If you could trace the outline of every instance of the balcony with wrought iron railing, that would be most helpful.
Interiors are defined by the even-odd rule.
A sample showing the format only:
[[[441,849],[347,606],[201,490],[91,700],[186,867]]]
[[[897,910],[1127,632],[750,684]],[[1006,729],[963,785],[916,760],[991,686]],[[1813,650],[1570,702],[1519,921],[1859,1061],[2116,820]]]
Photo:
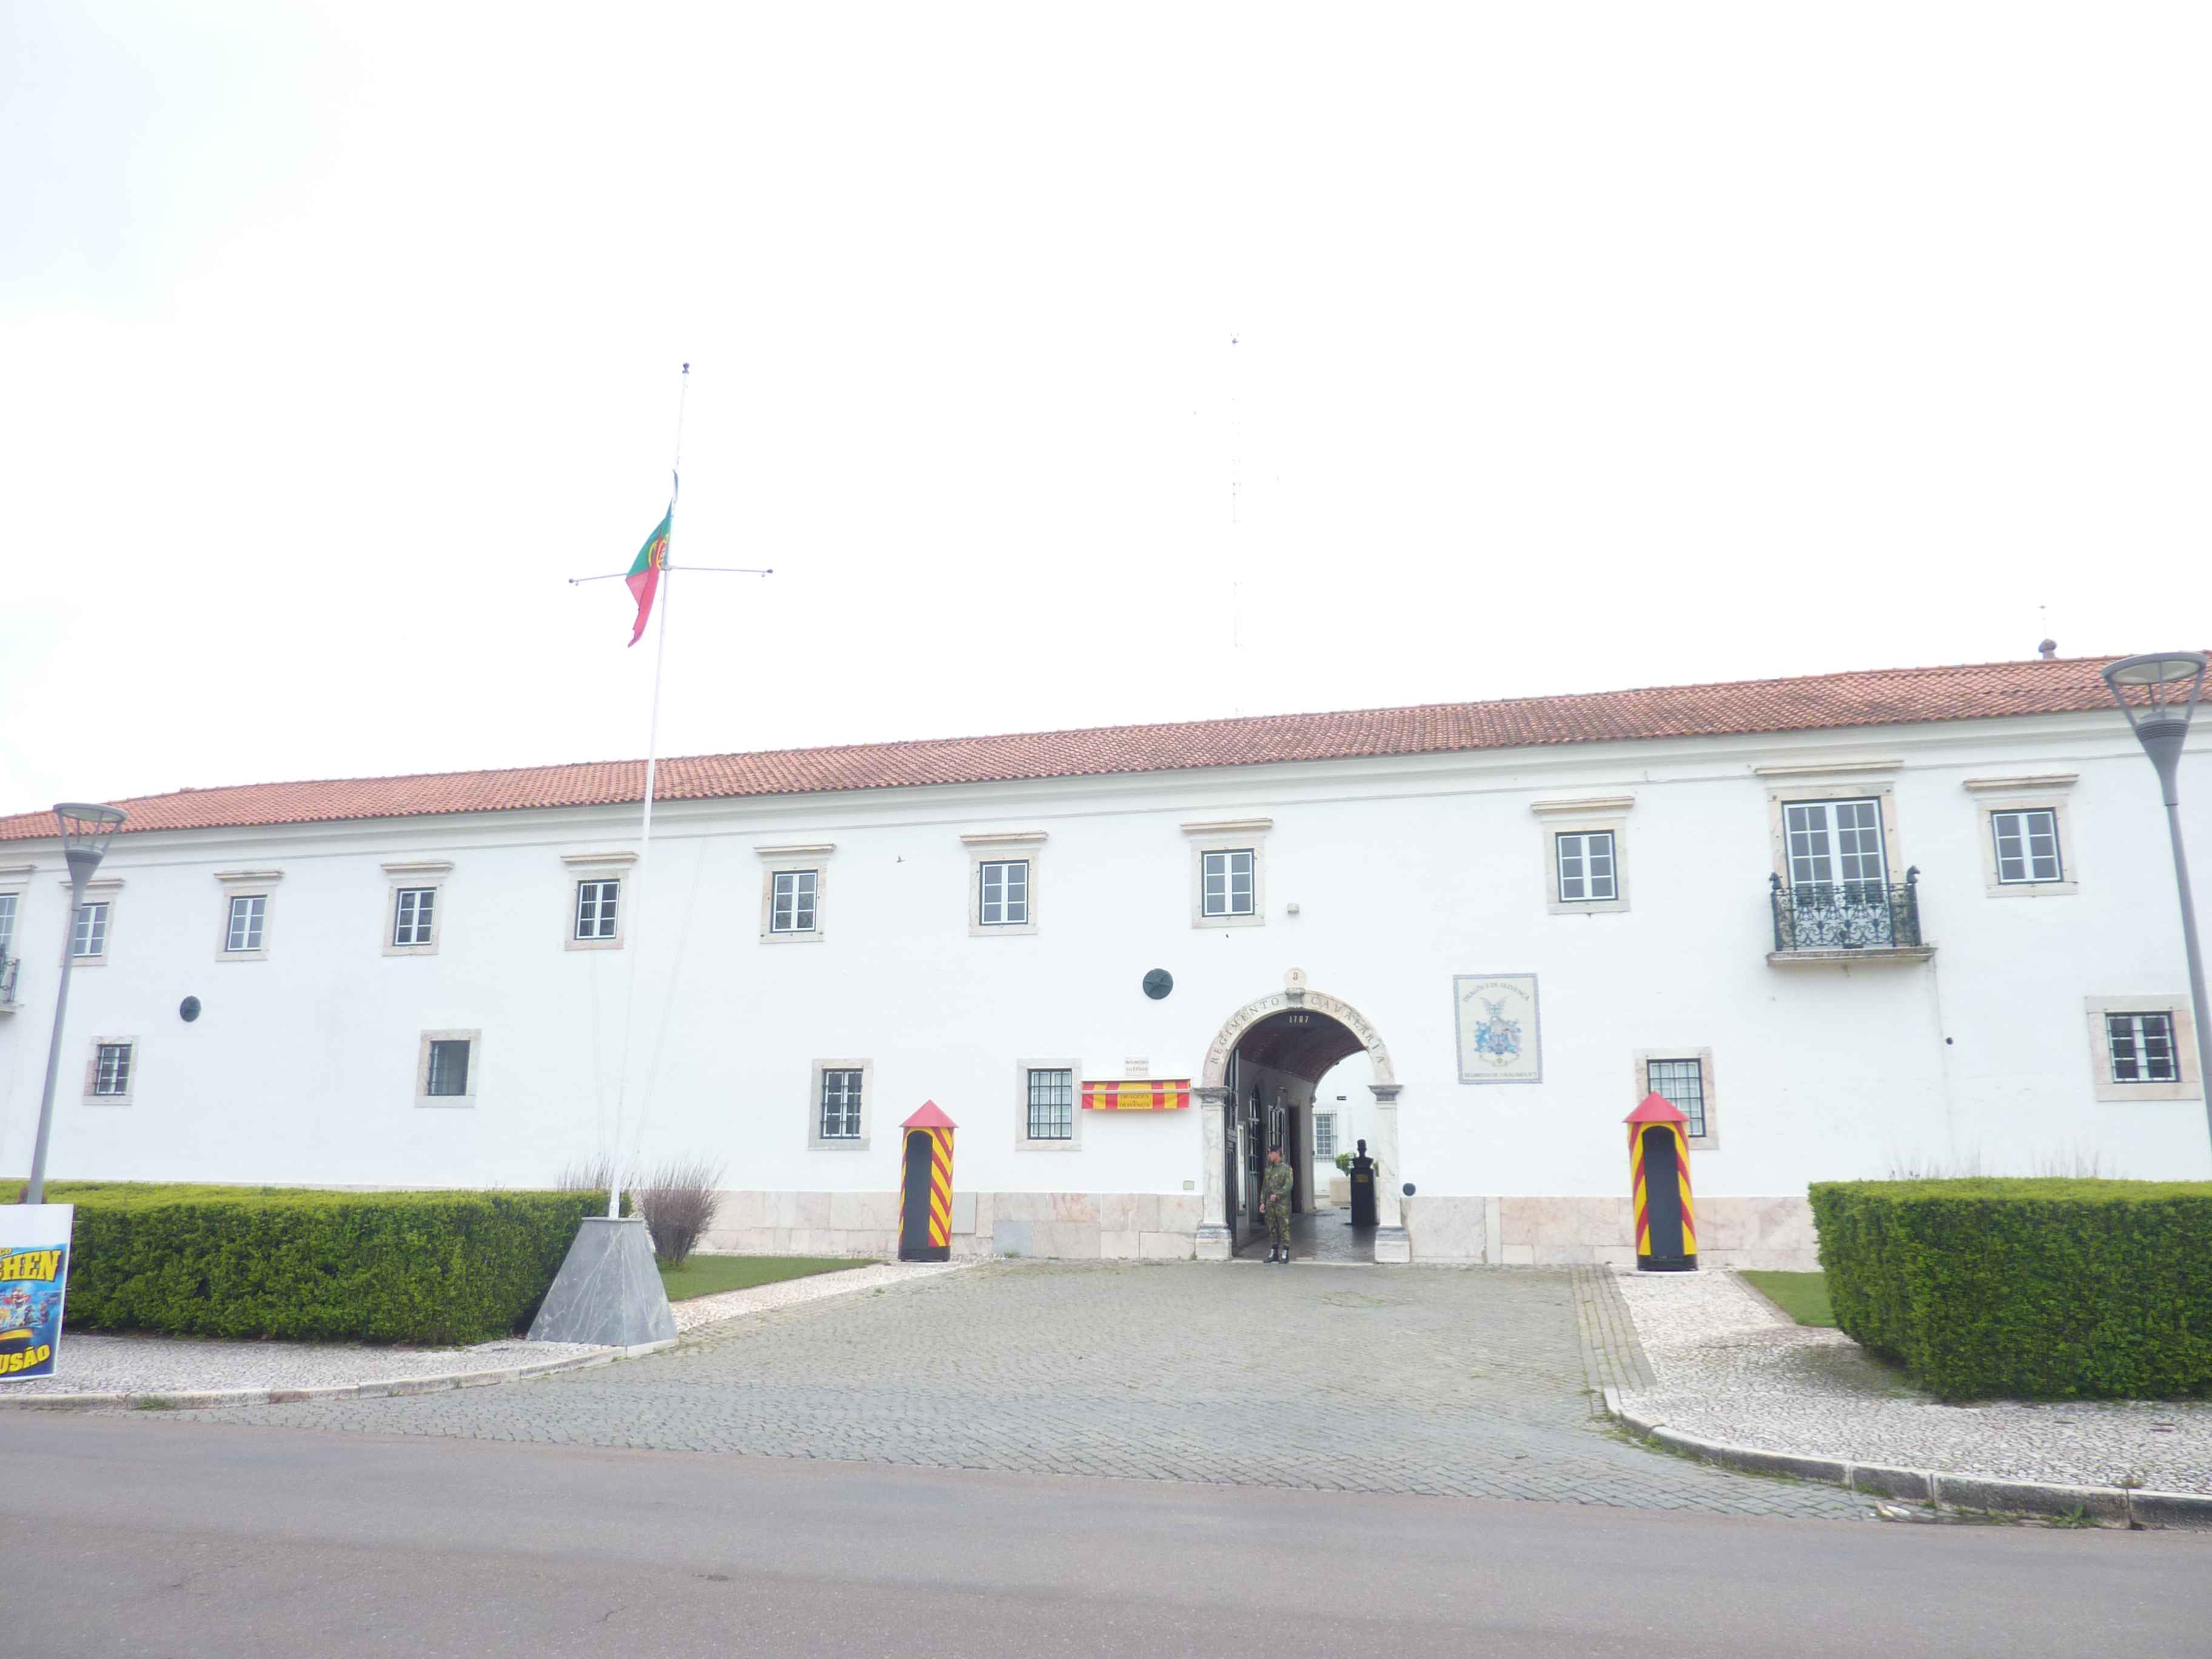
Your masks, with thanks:
[[[1770,877],[1773,946],[1767,960],[1776,966],[1857,962],[1916,963],[1927,960],[1935,951],[1923,939],[1917,866],[1908,869],[1903,883],[1856,882],[1787,884],[1778,874]]]

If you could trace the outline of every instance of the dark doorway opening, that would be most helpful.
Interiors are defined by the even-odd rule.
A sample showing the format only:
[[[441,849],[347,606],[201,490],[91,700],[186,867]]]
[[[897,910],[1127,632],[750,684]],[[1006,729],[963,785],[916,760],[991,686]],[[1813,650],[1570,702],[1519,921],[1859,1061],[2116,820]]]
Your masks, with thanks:
[[[1296,1259],[1372,1260],[1374,1230],[1349,1228],[1344,1210],[1317,1209],[1315,1202],[1311,1118],[1316,1085],[1336,1064],[1365,1047],[1342,1022],[1317,1010],[1291,1007],[1257,1022],[1242,1035],[1230,1060],[1224,1171],[1237,1177],[1224,1182],[1224,1209],[1237,1254],[1264,1255],[1267,1246],[1261,1194],[1269,1151],[1280,1150],[1294,1176],[1291,1248]]]

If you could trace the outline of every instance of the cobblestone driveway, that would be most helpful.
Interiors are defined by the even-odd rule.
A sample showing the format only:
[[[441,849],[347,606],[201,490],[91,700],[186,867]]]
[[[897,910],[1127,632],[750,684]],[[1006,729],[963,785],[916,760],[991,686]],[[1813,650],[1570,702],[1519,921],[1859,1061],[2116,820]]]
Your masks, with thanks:
[[[1863,1503],[1837,1489],[1753,1479],[1674,1459],[1611,1437],[1591,1416],[1567,1271],[998,1262],[886,1291],[836,1297],[730,1322],[662,1355],[517,1384],[399,1398],[324,1401],[189,1413],[207,1420],[373,1432],[811,1457],[1102,1477],[1565,1501],[1792,1516],[1855,1516]]]

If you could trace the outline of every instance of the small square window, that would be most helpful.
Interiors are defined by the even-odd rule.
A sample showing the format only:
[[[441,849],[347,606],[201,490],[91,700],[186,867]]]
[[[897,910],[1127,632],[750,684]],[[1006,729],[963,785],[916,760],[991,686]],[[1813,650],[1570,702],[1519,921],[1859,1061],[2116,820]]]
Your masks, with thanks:
[[[1989,817],[1994,842],[1997,881],[2002,884],[2052,883],[2064,880],[2057,813],[2050,808],[1992,811]]]
[[[438,891],[435,888],[400,888],[396,893],[392,943],[396,947],[427,947],[434,942],[434,927]]]
[[[577,903],[573,938],[580,941],[610,940],[617,937],[618,906],[621,884],[618,879],[580,880],[576,886]]]
[[[106,902],[93,902],[82,904],[76,912],[71,942],[71,956],[76,959],[102,958],[106,956],[110,907]]]
[[[92,1093],[94,1097],[114,1098],[127,1097],[130,1092],[133,1047],[131,1042],[100,1042],[96,1048]]]
[[[1201,914],[1207,917],[1246,917],[1255,914],[1255,853],[1252,848],[1204,852],[1201,865]]]
[[[1029,920],[1030,864],[1027,860],[981,862],[979,868],[979,922],[985,927],[1016,927],[1026,925]]]
[[[1559,898],[1564,902],[1592,902],[1613,901],[1618,896],[1615,875],[1614,838],[1611,831],[1561,833],[1556,837]]]
[[[1688,1120],[1681,1127],[1683,1139],[1696,1144],[1713,1134],[1705,1109],[1708,1104],[1708,1081],[1705,1078],[1705,1060],[1700,1055],[1683,1055],[1680,1060],[1646,1060],[1644,1063],[1644,1093],[1658,1096]]]
[[[825,1140],[854,1140],[861,1136],[864,1072],[858,1068],[824,1068],[819,1073],[821,1090],[818,1135]]]
[[[1070,1069],[1032,1068],[1028,1071],[1028,1139],[1034,1141],[1067,1141],[1074,1137],[1074,1073]]]
[[[262,948],[267,903],[266,895],[234,895],[230,898],[225,945],[227,953],[258,952]]]
[[[2172,1018],[2168,1012],[2149,1011],[2136,1012],[2116,1012],[2105,1015],[2112,1079],[2116,1085],[2173,1084],[2179,1080]]]
[[[819,880],[819,872],[812,869],[774,872],[770,916],[771,933],[805,933],[816,931]]]
[[[439,1097],[466,1096],[471,1043],[465,1039],[436,1039],[430,1042],[425,1089],[426,1095]]]

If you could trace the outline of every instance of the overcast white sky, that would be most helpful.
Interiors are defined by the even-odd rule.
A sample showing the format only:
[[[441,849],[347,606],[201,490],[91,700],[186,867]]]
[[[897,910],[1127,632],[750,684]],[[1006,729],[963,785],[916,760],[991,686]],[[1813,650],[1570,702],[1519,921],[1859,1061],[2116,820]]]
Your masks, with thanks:
[[[776,566],[775,579],[679,579],[671,623],[664,753],[1442,700],[2031,654],[2045,623],[2069,654],[2205,642],[2212,411],[2211,15],[2202,6],[1059,6],[82,5],[0,0],[0,810],[193,785],[640,755],[653,665],[618,582],[571,589],[567,576],[624,568],[664,507],[680,361],[694,364],[677,562]]]

